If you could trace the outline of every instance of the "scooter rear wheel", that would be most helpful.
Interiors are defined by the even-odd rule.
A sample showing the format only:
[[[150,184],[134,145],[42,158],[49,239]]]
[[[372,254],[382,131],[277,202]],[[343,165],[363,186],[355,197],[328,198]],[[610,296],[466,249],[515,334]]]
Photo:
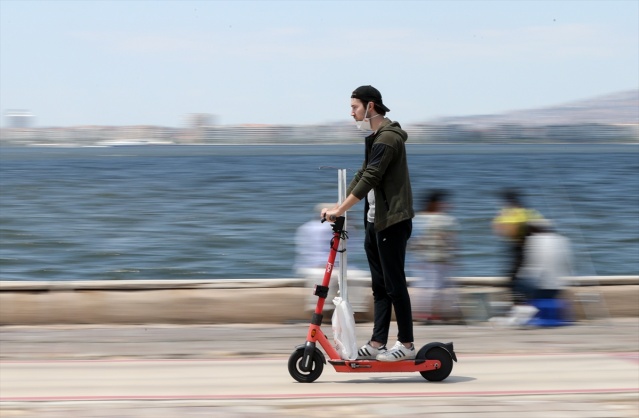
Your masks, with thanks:
[[[323,354],[316,349],[311,360],[311,371],[305,372],[300,369],[300,363],[304,354],[304,347],[295,350],[291,355],[288,362],[288,369],[291,376],[297,381],[303,383],[310,383],[315,381],[322,373],[324,365]]]
[[[440,368],[434,370],[422,371],[420,373],[427,381],[441,381],[447,378],[451,373],[453,366],[453,360],[449,352],[440,347],[432,347],[430,348],[424,347],[418,351],[416,358],[418,359],[437,360],[441,363]]]

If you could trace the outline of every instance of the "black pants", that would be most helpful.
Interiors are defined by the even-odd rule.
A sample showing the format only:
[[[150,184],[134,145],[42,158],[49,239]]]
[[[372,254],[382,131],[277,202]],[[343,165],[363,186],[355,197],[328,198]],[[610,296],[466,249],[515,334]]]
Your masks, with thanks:
[[[518,272],[524,261],[524,248],[523,243],[513,243],[510,247],[510,263],[509,268],[506,274],[509,278],[509,282],[508,287],[510,288],[512,301],[515,304],[521,304],[525,303],[526,297],[520,290],[521,284],[519,283]]]
[[[411,305],[404,268],[407,242],[412,232],[412,220],[409,219],[393,225],[379,232],[375,232],[373,223],[367,223],[364,245],[371,273],[374,304],[374,328],[371,340],[382,343],[387,343],[392,313],[394,309],[398,327],[398,340],[404,343],[413,342],[413,326]]]

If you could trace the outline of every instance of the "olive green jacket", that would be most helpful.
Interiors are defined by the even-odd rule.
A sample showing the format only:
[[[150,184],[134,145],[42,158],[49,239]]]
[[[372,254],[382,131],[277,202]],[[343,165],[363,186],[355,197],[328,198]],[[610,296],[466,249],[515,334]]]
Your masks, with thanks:
[[[385,118],[380,127],[377,131],[365,139],[365,159],[361,169],[356,173],[347,190],[347,195],[352,194],[359,199],[366,199],[364,223],[367,224],[366,215],[369,207],[367,195],[370,190],[374,188],[375,198],[375,216],[374,225],[376,231],[381,231],[394,224],[414,217],[412,194],[405,145],[408,136],[398,123]]]

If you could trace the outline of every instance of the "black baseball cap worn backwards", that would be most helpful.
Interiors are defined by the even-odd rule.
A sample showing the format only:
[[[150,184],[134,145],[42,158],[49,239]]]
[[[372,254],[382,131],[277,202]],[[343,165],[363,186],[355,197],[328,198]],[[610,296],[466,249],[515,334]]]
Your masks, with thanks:
[[[370,85],[364,85],[366,86],[361,86],[354,90],[351,96],[351,98],[359,99],[363,102],[373,102],[381,108],[386,112],[391,111],[383,103],[381,93],[377,89]]]

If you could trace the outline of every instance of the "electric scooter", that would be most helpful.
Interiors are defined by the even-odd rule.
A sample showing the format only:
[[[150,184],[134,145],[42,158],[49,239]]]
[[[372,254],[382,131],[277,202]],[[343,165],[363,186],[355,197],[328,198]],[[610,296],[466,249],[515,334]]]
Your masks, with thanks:
[[[336,257],[339,250],[340,242],[347,239],[347,234],[344,229],[345,217],[342,216],[331,220],[333,233],[330,251],[322,284],[315,286],[313,294],[319,297],[311,320],[306,339],[306,343],[297,346],[288,361],[288,369],[291,376],[297,381],[303,383],[310,383],[319,378],[327,361],[324,354],[319,350],[318,343],[329,357],[328,363],[332,365],[337,372],[352,373],[395,372],[419,372],[427,381],[442,381],[450,375],[453,367],[453,361],[458,361],[452,343],[433,342],[425,345],[417,353],[415,359],[392,362],[385,362],[374,360],[343,360],[321,329],[325,299],[328,295],[329,285]]]

